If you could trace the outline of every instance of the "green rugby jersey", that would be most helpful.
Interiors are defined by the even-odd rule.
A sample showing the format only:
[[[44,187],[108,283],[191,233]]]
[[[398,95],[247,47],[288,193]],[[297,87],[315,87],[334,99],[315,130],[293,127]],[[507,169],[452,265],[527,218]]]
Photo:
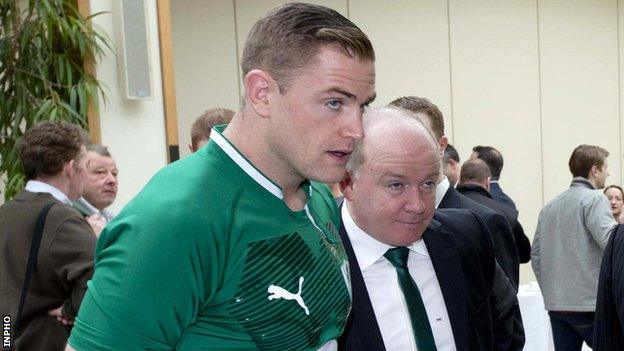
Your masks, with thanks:
[[[307,182],[303,185],[309,196],[305,210],[294,212],[284,204],[280,189],[250,164],[220,133],[222,127],[213,130],[209,144],[196,153],[161,170],[103,231],[97,244],[94,276],[90,282],[69,341],[77,350],[314,350],[336,344],[332,341],[342,333],[350,308],[350,297],[346,256],[337,235],[338,214],[330,191],[321,183]]]

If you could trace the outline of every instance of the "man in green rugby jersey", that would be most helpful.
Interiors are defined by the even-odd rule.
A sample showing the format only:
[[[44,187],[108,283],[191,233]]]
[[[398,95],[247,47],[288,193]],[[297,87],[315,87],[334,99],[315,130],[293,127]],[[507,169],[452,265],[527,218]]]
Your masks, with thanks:
[[[368,38],[357,26],[335,11],[321,6],[296,3],[276,8],[256,23],[247,38],[241,63],[245,90],[244,104],[227,128],[219,127],[212,131],[208,145],[192,155],[161,170],[104,230],[96,250],[96,268],[70,338],[68,349],[89,350],[336,350],[335,340],[343,331],[350,305],[346,257],[337,235],[338,215],[331,193],[321,182],[337,182],[343,177],[347,160],[357,140],[363,136],[361,119],[363,111],[375,97],[374,51]]]

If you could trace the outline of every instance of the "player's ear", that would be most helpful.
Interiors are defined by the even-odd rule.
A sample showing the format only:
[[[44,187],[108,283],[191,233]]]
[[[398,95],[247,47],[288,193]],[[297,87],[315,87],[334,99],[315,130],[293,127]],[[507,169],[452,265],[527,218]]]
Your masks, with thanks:
[[[270,93],[277,89],[279,91],[277,84],[270,74],[264,71],[258,69],[254,69],[247,73],[244,79],[245,91],[245,98],[249,106],[261,117],[269,117],[271,114],[271,98]]]

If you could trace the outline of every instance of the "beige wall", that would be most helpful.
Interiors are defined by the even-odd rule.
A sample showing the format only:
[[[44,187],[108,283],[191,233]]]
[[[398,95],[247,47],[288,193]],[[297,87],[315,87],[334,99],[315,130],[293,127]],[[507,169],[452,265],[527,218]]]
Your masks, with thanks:
[[[620,87],[623,78],[620,48],[624,46],[623,6],[615,0],[595,1],[572,1],[544,0],[532,1],[438,0],[402,1],[352,0],[316,1],[334,8],[354,21],[370,36],[377,53],[377,106],[403,95],[428,96],[445,113],[446,131],[464,161],[475,144],[494,145],[505,155],[505,166],[501,179],[502,188],[516,201],[527,234],[532,237],[539,211],[543,204],[568,186],[570,178],[566,163],[573,148],[580,143],[598,144],[610,150],[610,183],[622,184],[622,95]],[[189,0],[172,3],[176,84],[181,146],[187,143],[189,125],[202,110],[217,106],[236,107],[240,98],[240,74],[237,64],[247,34],[253,23],[267,10],[284,1],[236,0]],[[530,268],[526,264],[522,270],[522,281],[533,280]]]
[[[151,74],[154,98],[149,100],[125,100],[119,80],[119,66],[118,62],[120,49],[119,38],[120,27],[118,22],[119,16],[117,7],[114,0],[100,0],[91,2],[92,13],[107,12],[94,18],[94,23],[106,32],[111,38],[117,54],[109,54],[97,63],[97,76],[104,84],[108,103],[100,102],[100,116],[102,143],[107,145],[119,168],[119,193],[111,209],[118,211],[130,201],[156,172],[167,164],[167,158],[165,140],[164,117],[160,64],[157,15],[155,2],[147,1],[149,41],[149,53],[152,69]]]

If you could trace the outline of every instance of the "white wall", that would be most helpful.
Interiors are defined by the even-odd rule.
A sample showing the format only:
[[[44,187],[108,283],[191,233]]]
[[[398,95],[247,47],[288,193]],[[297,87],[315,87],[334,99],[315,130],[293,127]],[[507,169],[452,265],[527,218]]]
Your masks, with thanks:
[[[171,1],[172,41],[175,76],[175,82],[180,150],[181,158],[189,154],[190,130],[193,123],[204,111],[216,107],[224,107],[237,111],[239,103],[238,63],[234,5],[232,1],[210,0]],[[231,79],[223,79],[223,77],[234,77]]]
[[[117,57],[111,53],[97,63],[97,77],[105,84],[108,101],[107,105],[100,101],[100,119],[103,144],[108,146],[119,168],[119,193],[111,208],[116,212],[138,193],[155,172],[167,164],[165,132],[160,63],[157,15],[155,1],[146,1],[148,9],[148,23],[150,48],[149,52],[152,65],[153,92],[154,98],[150,100],[126,100],[122,95],[119,77]],[[91,1],[92,14],[102,11],[111,12],[94,17],[94,23],[107,32],[118,48],[118,18],[117,7],[113,5],[116,0]]]

